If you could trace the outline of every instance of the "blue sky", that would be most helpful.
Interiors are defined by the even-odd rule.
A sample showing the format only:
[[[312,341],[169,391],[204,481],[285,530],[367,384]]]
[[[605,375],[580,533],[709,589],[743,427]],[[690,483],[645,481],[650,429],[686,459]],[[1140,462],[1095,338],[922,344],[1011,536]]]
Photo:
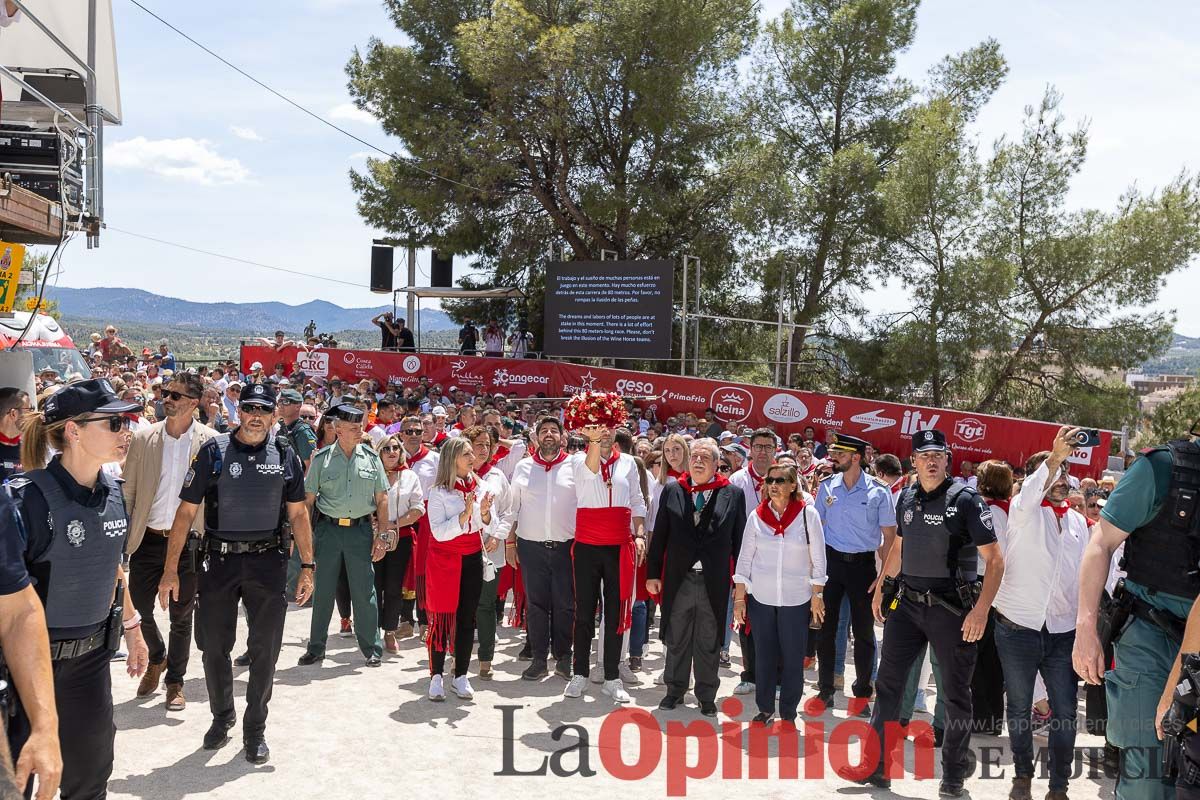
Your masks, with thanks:
[[[346,173],[362,162],[366,148],[298,112],[198,50],[124,0],[113,0],[125,125],[106,132],[106,219],[112,227],[289,268],[367,284],[371,230],[359,219]],[[1008,80],[978,120],[981,150],[986,153],[997,136],[1018,131],[1024,105],[1037,102],[1048,83],[1062,90],[1069,119],[1091,119],[1091,155],[1071,195],[1073,204],[1109,209],[1132,182],[1146,189],[1166,183],[1184,167],[1196,168],[1195,131],[1200,129],[1200,62],[1188,37],[1200,27],[1200,5],[1186,2],[1158,2],[1152,15],[1125,1],[926,0],[920,9],[916,45],[901,58],[900,71],[916,79],[945,54],[960,51],[991,35],[999,40],[1011,67]],[[281,92],[381,146],[396,147],[370,118],[350,105],[343,67],[353,48],[376,36],[393,43],[401,39],[377,0],[256,0],[252,3],[215,0],[201,4],[143,0],[148,7]],[[61,286],[133,286],[199,301],[272,299],[297,304],[319,297],[344,306],[378,305],[383,298],[362,288],[286,275],[189,253],[107,230],[99,250],[87,251],[78,240],[65,255]],[[1169,280],[1161,307],[1177,309],[1180,332],[1200,336],[1200,270],[1190,269]],[[881,290],[865,297],[875,311],[894,310]],[[777,16],[787,0],[763,0],[763,18]],[[428,254],[417,260],[427,270]]]

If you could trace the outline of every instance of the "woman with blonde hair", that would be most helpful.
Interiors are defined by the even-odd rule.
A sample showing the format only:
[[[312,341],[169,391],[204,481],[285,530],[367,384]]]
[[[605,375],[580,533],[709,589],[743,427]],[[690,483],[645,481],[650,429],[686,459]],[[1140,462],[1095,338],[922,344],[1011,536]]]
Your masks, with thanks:
[[[390,544],[378,538],[374,547],[384,550],[382,557],[374,563],[374,580],[379,606],[380,626],[384,633],[384,647],[387,652],[394,654],[400,652],[395,629],[399,628],[403,598],[403,584],[413,549],[414,525],[425,513],[423,492],[416,474],[409,469],[399,436],[387,435],[380,440],[376,449],[383,463],[389,485],[388,494],[388,507],[391,526],[397,530],[398,536],[396,542]]]
[[[664,486],[669,478],[680,479],[686,474],[689,467],[690,455],[690,449],[687,439],[680,433],[671,433],[665,438],[662,449],[665,466],[662,471],[662,477],[660,484]]]

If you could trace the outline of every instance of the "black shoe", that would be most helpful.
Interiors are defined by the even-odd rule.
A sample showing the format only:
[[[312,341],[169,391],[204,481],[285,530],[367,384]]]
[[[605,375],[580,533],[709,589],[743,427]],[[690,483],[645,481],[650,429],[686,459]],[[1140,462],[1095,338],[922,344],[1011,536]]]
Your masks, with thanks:
[[[667,694],[669,695],[664,696],[658,705],[659,710],[669,711],[674,709],[681,703],[682,698],[674,696]]]
[[[517,657],[519,661],[530,661],[533,657],[531,645],[528,640],[519,652]]]
[[[250,665],[250,657],[248,651],[247,651],[233,659],[233,665],[240,667],[245,667]]]
[[[752,718],[751,723],[766,726],[770,725],[773,719],[773,714],[765,712],[759,712]]]
[[[556,676],[563,678],[565,680],[570,680],[572,673],[572,660],[570,655],[557,660],[554,672]]]
[[[940,782],[938,791],[939,797],[946,798],[958,798],[964,796],[964,790],[963,783],[944,779]]]
[[[863,785],[869,785],[884,789],[891,789],[891,780],[886,776],[882,770],[879,770],[874,772],[862,779],[855,780],[854,782]]]
[[[869,702],[863,702],[862,707],[858,712],[856,716],[860,718],[868,719],[871,715],[871,708]]]
[[[529,681],[536,681],[546,677],[549,673],[545,660],[532,662],[521,674],[521,679]]]
[[[324,659],[324,655],[318,655],[308,652],[307,652],[299,658],[297,662],[299,666],[308,666],[321,663]]]
[[[230,739],[227,732],[235,725],[236,719],[225,721],[214,719],[210,727],[203,738],[203,748],[206,750],[216,750],[224,746]]]
[[[825,706],[827,710],[832,710],[834,707],[834,692],[819,692],[816,698]]]
[[[244,742],[245,752],[245,757],[248,762],[255,764],[266,764],[270,756],[270,751],[264,739],[257,739]]]
[[[366,666],[371,668],[380,667],[382,662],[380,656],[376,655],[371,655],[366,660]]]
[[[717,707],[715,702],[711,701],[700,701],[700,713],[705,716],[710,717],[717,717]]]

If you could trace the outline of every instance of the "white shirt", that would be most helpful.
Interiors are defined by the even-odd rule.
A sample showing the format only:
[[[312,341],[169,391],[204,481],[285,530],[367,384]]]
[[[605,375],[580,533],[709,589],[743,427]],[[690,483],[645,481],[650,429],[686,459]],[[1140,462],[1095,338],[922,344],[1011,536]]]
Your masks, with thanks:
[[[13,14],[9,16],[7,9],[7,4],[3,2],[0,2],[0,27],[7,27],[20,20],[21,15],[20,8]]]
[[[502,353],[504,348],[504,337],[502,332],[498,331],[494,332],[485,332],[484,341],[485,339],[485,352],[498,353]]]
[[[427,455],[418,461],[412,461],[410,455],[405,451],[406,458],[410,470],[415,473],[419,480],[422,493],[427,500],[436,477],[439,463],[439,452],[430,449]]]
[[[1084,549],[1088,540],[1088,530],[1084,516],[1071,509],[1060,520],[1051,509],[1041,506],[1048,475],[1047,462],[1043,462],[1036,471],[1023,482],[1021,493],[1011,501],[1004,560],[1006,569],[994,604],[998,611],[1018,625],[1040,631],[1043,626],[1051,633],[1064,633],[1075,629],[1078,604],[1079,573]]]
[[[594,473],[587,467],[585,454],[581,453],[575,458],[573,465],[578,508],[629,507],[634,518],[645,518],[647,514],[646,502],[641,490],[639,470],[633,456],[621,453],[611,469],[611,503],[609,489],[600,470]]]
[[[449,541],[468,532],[459,525],[459,516],[465,509],[465,503],[461,492],[443,487],[433,487],[428,494],[428,514],[431,532],[434,538],[439,541]],[[474,504],[469,529],[474,532],[482,532],[481,544],[485,540],[498,521],[498,516],[493,512],[491,525],[485,525],[482,520],[480,508],[483,497],[489,490],[484,481],[480,480],[476,483]]]
[[[163,428],[162,433],[163,446],[161,471],[147,523],[147,527],[159,530],[169,530],[173,523],[180,501],[179,496],[185,476],[191,462],[191,443],[195,425],[193,423],[182,436],[174,438]]]
[[[652,530],[657,516],[660,498],[667,484],[675,479],[668,477],[667,482],[661,483],[651,475],[653,474],[648,473],[647,478],[647,484],[649,495],[647,507],[648,509],[647,513],[646,526],[648,530]]]
[[[563,542],[573,540],[575,533],[576,496],[573,460],[578,460],[579,455],[571,456],[547,470],[529,458],[521,461],[516,465],[510,487],[511,508],[517,527],[517,537],[536,542],[554,541]]]
[[[509,481],[501,470],[494,466],[479,481],[493,498],[491,510],[492,524],[489,537],[501,540],[501,545],[487,555],[498,568],[505,565],[504,541],[507,537],[514,520],[511,501],[511,489]]]
[[[744,583],[756,600],[769,606],[799,606],[811,600],[813,585],[822,586],[826,583],[826,561],[823,531],[820,516],[813,504],[807,503],[804,509],[779,537],[760,517],[755,509],[749,512],[733,579],[735,583]]]
[[[424,494],[419,476],[410,468],[402,471],[396,481],[388,488],[387,497],[390,520],[393,524],[413,510],[420,509],[424,512]]]
[[[729,479],[730,483],[740,489],[744,493],[746,511],[748,515],[753,513],[756,508],[761,504],[762,498],[761,493],[762,485],[756,490],[754,477],[750,474],[751,462],[747,461],[745,466],[730,475]]]
[[[527,446],[523,440],[517,439],[513,444],[508,454],[497,462],[495,467],[500,469],[505,475],[511,481],[515,473],[515,468],[525,455],[527,451]]]

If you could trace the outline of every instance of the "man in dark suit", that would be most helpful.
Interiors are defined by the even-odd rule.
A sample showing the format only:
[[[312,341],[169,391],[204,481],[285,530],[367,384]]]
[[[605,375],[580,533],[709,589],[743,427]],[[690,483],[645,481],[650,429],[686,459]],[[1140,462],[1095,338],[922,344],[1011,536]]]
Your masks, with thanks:
[[[668,691],[658,708],[672,710],[684,699],[692,673],[702,715],[715,717],[720,652],[731,577],[731,556],[738,552],[746,521],[745,494],[717,472],[720,461],[719,445],[708,437],[691,443],[690,472],[679,481],[668,484],[661,495],[648,554],[647,590],[653,595],[661,594],[662,617],[661,636],[667,649],[665,679]]]

